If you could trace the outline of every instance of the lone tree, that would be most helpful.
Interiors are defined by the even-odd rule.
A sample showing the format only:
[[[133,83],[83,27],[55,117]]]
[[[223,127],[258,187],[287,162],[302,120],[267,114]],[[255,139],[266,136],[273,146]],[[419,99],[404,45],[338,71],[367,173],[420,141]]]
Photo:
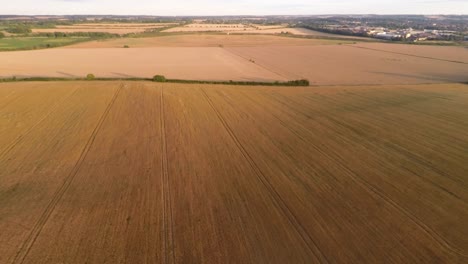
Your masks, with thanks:
[[[161,75],[156,75],[153,77],[153,81],[156,82],[166,82],[166,80],[165,76]]]
[[[87,74],[86,79],[89,80],[94,80],[95,79],[95,75],[90,73],[91,74]]]

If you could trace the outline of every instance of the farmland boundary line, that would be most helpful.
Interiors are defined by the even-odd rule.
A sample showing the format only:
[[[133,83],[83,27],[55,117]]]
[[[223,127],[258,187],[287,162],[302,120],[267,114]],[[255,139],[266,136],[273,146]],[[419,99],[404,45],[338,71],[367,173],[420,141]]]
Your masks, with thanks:
[[[168,163],[167,156],[167,139],[165,130],[166,128],[165,120],[164,103],[164,88],[165,87],[161,86],[160,105],[160,119],[161,141],[161,152],[162,156],[161,163],[162,174],[161,177],[162,183],[163,217],[163,225],[164,247],[163,249],[164,253],[164,259],[165,263],[175,263],[174,241],[173,224],[173,216],[171,198],[169,182]]]
[[[45,210],[35,225],[17,253],[12,263],[23,263],[40,234],[43,228],[54,210],[56,206],[70,186],[73,180],[79,171],[89,151],[95,140],[97,135],[109,113],[121,90],[124,84],[121,84],[114,94],[103,113],[85,145],[76,163],[62,184],[55,193],[52,199],[47,206]]]
[[[329,261],[310,236],[306,231],[302,224],[300,223],[295,215],[280,195],[268,180],[264,174],[243,146],[239,140],[225,120],[224,118],[216,108],[204,89],[200,88],[206,99],[213,110],[216,114],[225,129],[240,151],[245,160],[247,161],[257,177],[267,190],[273,199],[280,208],[283,213],[307,246],[316,259],[321,263],[329,263]]]
[[[12,143],[6,147],[3,151],[0,152],[0,158],[11,151],[14,147],[22,141],[24,137],[28,135],[35,128],[50,116],[56,109],[77,92],[79,88],[76,88],[76,89],[64,98],[61,100],[55,103],[47,113],[34,124],[23,133],[22,133],[12,141]]]

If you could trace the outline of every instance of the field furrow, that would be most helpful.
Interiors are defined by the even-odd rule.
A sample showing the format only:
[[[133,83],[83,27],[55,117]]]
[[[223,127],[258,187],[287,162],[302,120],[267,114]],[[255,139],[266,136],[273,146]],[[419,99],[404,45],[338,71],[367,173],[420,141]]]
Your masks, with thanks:
[[[201,263],[280,263],[291,262],[300,263],[318,259],[305,243],[278,204],[256,175],[253,169],[219,119],[200,89],[178,87],[171,87],[165,90],[167,140],[169,174],[174,214],[174,225],[176,263],[190,262]]]
[[[458,250],[450,248],[438,248],[444,241],[440,236],[435,239],[425,229],[420,227],[421,223],[411,221],[406,213],[401,211],[392,200],[382,196],[375,188],[369,189],[367,182],[361,179],[362,175],[355,175],[352,165],[330,154],[330,150],[336,149],[339,153],[344,145],[336,144],[333,130],[341,127],[329,128],[319,124],[304,123],[298,124],[277,110],[295,113],[292,109],[264,99],[260,96],[253,96],[250,102],[246,102],[247,91],[243,96],[238,92],[215,90],[210,94],[226,101],[219,105],[246,148],[260,165],[273,184],[299,216],[299,221],[306,223],[306,227],[326,254],[338,262],[340,257],[357,260],[363,257],[368,260],[378,260],[384,254],[389,260],[410,259],[413,254],[412,250],[420,250],[423,245],[431,254],[447,261],[454,261],[460,257]],[[348,252],[349,256],[339,256],[333,253],[336,248],[341,243],[346,243],[354,236],[356,248]],[[387,233],[384,244],[376,242],[380,232]],[[326,226],[331,232],[332,236],[320,231],[316,226]],[[333,219],[346,219],[338,223],[328,220],[326,215]],[[396,224],[406,218],[407,225]],[[380,246],[371,249],[370,245],[376,243]],[[248,139],[256,138],[255,144]],[[453,256],[447,258],[446,251]],[[365,210],[365,219],[361,210]],[[287,105],[295,105],[292,101]],[[254,120],[262,120],[261,124]],[[366,207],[359,209],[364,203]],[[342,230],[344,225],[349,227]],[[421,259],[414,259],[415,263]],[[300,194],[298,190],[304,190]],[[344,149],[350,151],[355,149]]]
[[[171,196],[171,187],[169,182],[168,161],[167,148],[166,125],[165,118],[164,95],[164,88],[160,87],[161,94],[160,95],[160,116],[161,144],[161,152],[162,157],[161,161],[162,173],[162,197],[164,205],[163,206],[163,222],[164,242],[164,246],[163,250],[165,263],[175,263],[174,236],[173,230],[174,230],[173,214]]]
[[[33,131],[27,134],[9,151],[7,156],[0,156],[0,204],[0,230],[0,241],[8,246],[0,247],[0,262],[9,263],[20,253],[28,238],[33,233],[38,222],[52,200],[56,192],[62,185],[68,175],[73,168],[107,103],[111,90],[91,85],[87,86],[76,84],[69,87],[62,87],[63,92],[67,93],[77,89],[72,97],[58,107],[36,126]],[[18,106],[18,113],[24,108]]]
[[[93,141],[62,198],[58,202],[23,263],[55,263],[66,262],[83,263],[87,262],[98,263],[161,263],[163,259],[163,221],[161,213],[164,205],[162,198],[162,185],[160,111],[160,90],[153,88],[149,88],[144,85],[135,85],[112,83],[115,87],[121,86],[120,90],[113,103],[108,105],[108,111],[101,125],[93,136]],[[57,239],[50,240],[50,236]]]
[[[468,151],[468,85],[458,84],[298,87],[274,87],[157,83],[141,81],[69,81],[65,82],[25,82],[0,84],[0,263],[356,263],[468,263]]]

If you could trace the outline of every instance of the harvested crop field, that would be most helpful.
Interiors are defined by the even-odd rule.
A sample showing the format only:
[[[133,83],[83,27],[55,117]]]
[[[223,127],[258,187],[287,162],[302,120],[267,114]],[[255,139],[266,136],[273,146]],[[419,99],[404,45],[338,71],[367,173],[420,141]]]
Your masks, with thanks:
[[[153,48],[132,48],[128,49],[120,48],[96,49],[64,49],[60,48],[43,50],[0,53],[0,77],[14,76],[21,77],[32,77],[37,76],[74,78],[86,76],[89,72],[99,77],[115,77],[120,78],[139,77],[150,78],[157,74],[162,74],[169,78],[196,80],[212,80],[269,81],[281,81],[285,78],[251,62],[218,47],[155,47]]]
[[[0,84],[0,255],[0,263],[330,263],[466,263],[468,259],[468,174],[468,86],[460,84],[313,87],[301,88],[156,84],[148,82],[27,82]]]
[[[288,25],[274,25],[268,26],[252,24],[248,25],[242,24],[191,24],[187,25],[181,26],[166,29],[161,32],[173,33],[178,32],[219,32],[237,34],[276,34],[287,33],[295,35],[308,36],[327,37],[347,39],[347,38],[356,39],[370,39],[362,37],[341,35],[325,33],[304,28],[296,28],[288,27]]]
[[[250,30],[256,29],[256,27],[252,25],[240,24],[203,24],[193,23],[195,24],[190,24],[182,26],[172,28],[164,30],[163,32],[170,32],[168,33],[177,32],[228,32]]]
[[[254,36],[212,35],[202,34],[200,35],[184,35],[149,38],[126,38],[77,44],[69,47],[55,49],[0,53],[0,77],[31,77],[35,76],[58,77],[82,77],[91,72],[99,77],[142,77],[149,78],[159,73],[173,79],[256,81],[279,81],[301,79],[307,79],[314,85],[360,85],[383,84],[412,84],[429,83],[468,82],[468,66],[466,49],[461,47],[435,47],[415,46],[375,43],[354,43],[344,40],[306,39],[275,36]],[[124,49],[125,44],[131,48]]]
[[[411,55],[411,56],[429,58],[443,60],[468,64],[468,47],[458,46],[437,46],[411,45],[374,43],[360,43],[356,46],[363,48],[371,50],[382,51],[396,54]]]
[[[464,62],[467,50],[460,47],[427,47],[415,46],[406,54],[403,45],[373,43],[367,45],[359,43],[354,45],[283,46],[257,47],[226,47],[225,49],[247,60],[253,60],[258,65],[289,79],[300,79],[304,78],[310,80],[312,84],[321,85],[357,85],[380,84],[404,84],[427,83],[460,82],[468,82],[468,62]],[[387,52],[392,46],[398,52]],[[433,50],[438,50],[434,55]]]
[[[197,34],[171,35],[158,37],[144,38],[124,38],[92,41],[69,46],[66,48],[120,48],[126,45],[139,48],[140,47],[217,47],[221,46],[228,47],[256,47],[260,46],[264,47],[269,46],[292,46],[315,45],[349,44],[354,43],[346,40],[312,39],[300,38],[294,38],[282,36],[264,35],[244,35],[210,34],[205,34],[201,33]]]

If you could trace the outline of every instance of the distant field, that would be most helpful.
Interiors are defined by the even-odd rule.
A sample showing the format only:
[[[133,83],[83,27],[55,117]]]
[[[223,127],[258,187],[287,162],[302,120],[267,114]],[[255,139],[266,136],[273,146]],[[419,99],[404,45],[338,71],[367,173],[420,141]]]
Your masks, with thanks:
[[[353,36],[349,36],[333,34],[324,33],[303,28],[292,28],[287,25],[274,25],[268,26],[252,24],[190,24],[182,26],[175,27],[161,31],[169,33],[180,32],[220,32],[236,34],[278,34],[285,33],[302,36],[309,36],[326,37],[341,38],[364,39],[368,40],[370,38],[365,38]]]
[[[379,43],[367,44],[359,43],[355,45],[328,45],[306,46],[236,47],[227,47],[226,50],[249,60],[255,61],[257,65],[290,79],[309,79],[313,85],[346,85],[377,84],[404,84],[450,82],[468,82],[468,63],[464,62],[468,58],[467,49],[460,47],[426,47],[391,44],[383,44]]]
[[[19,38],[6,38],[0,39],[0,51],[16,50],[27,49],[42,48],[58,46],[75,43],[87,40],[89,38],[79,37],[55,38],[33,37],[23,37]],[[1,68],[1,62],[0,65]]]
[[[85,77],[89,72],[98,77],[118,77],[122,78],[135,77],[151,78],[158,73],[172,79],[238,81],[286,81],[287,79],[279,75],[227,51],[218,47],[154,47],[152,48],[132,48],[128,49],[120,48],[94,49],[67,49],[61,48],[32,51],[10,52],[0,53],[0,77],[14,76],[19,77],[33,77],[37,76],[56,77]]]
[[[28,77],[35,76],[58,77],[83,77],[90,72],[99,77],[141,77],[148,78],[160,73],[171,79],[256,81],[277,81],[307,79],[314,85],[406,84],[458,82],[468,82],[468,60],[467,49],[460,47],[436,47],[375,43],[356,43],[344,40],[307,39],[276,36],[250,35],[228,35],[191,34],[148,38],[122,38],[85,42],[61,48],[44,50],[0,53],[0,77]]]
[[[325,33],[317,31],[307,29],[303,28],[295,28],[284,27],[280,28],[270,28],[260,29],[248,30],[241,32],[233,32],[233,34],[241,33],[256,34],[279,34],[284,33],[296,35],[301,36],[309,36],[329,38],[348,39],[352,39],[373,40],[370,38],[368,38],[356,36],[352,36],[333,34]]]
[[[255,25],[237,24],[203,24],[193,23],[195,24],[190,24],[169,29],[168,29],[163,32],[209,32],[207,31],[216,32],[230,32],[237,31],[252,30],[256,29]]]
[[[67,33],[82,32],[102,32],[116,34],[140,33],[148,30],[160,28],[170,26],[176,24],[174,23],[134,23],[136,24],[128,23],[90,23],[88,24],[77,24],[69,26],[56,26],[56,28],[40,29],[33,29],[33,33],[44,33],[63,32]]]
[[[0,263],[320,263],[468,263],[468,162],[468,86],[463,84],[311,87],[304,88],[161,84],[146,82],[29,82],[0,84]]]
[[[468,47],[457,47],[435,46],[413,45],[392,44],[374,43],[359,43],[357,46],[372,50],[384,51],[392,53],[409,55],[414,56],[430,58],[449,61],[458,62],[468,63]]]
[[[345,40],[311,39],[294,38],[283,36],[257,35],[244,35],[210,34],[201,34],[195,34],[171,35],[146,38],[123,38],[100,40],[87,42],[69,46],[66,48],[120,48],[128,44],[131,48],[150,47],[217,47],[258,46],[291,46],[314,45],[349,44],[355,42]]]

